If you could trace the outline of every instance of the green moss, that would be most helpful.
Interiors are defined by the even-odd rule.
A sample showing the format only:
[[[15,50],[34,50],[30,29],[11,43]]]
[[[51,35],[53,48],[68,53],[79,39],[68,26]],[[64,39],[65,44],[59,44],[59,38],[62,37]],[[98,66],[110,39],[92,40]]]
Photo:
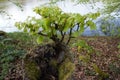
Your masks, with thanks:
[[[52,67],[57,67],[57,61],[55,59],[51,59],[51,62],[50,60],[49,65],[54,66]]]
[[[26,76],[31,80],[38,80],[40,75],[40,70],[36,63],[34,61],[30,60],[25,60],[25,68]]]
[[[73,71],[74,71],[75,67],[75,66],[68,58],[66,59],[65,60],[61,65],[59,68],[59,80],[66,80],[71,76]]]
[[[109,74],[106,73],[101,70],[96,64],[92,64],[93,68],[96,73],[98,73],[99,77],[100,76],[99,80],[101,80],[109,78]]]

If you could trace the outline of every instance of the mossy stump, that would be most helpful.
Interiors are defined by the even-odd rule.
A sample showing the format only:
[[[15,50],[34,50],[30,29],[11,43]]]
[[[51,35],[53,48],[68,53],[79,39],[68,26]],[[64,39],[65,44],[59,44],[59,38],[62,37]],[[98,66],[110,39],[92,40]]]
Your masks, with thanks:
[[[26,55],[25,60],[25,66],[26,78],[27,76],[29,80],[67,80],[71,75],[74,70],[75,66],[72,62],[72,61],[69,49],[65,44],[58,43],[60,44],[49,44],[41,46],[39,46],[31,53]]]

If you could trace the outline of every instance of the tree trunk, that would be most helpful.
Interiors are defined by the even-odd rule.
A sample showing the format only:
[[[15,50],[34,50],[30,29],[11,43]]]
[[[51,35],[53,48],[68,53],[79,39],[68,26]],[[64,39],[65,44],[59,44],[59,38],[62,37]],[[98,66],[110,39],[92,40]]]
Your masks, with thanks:
[[[41,46],[38,46],[33,52],[33,53],[26,55],[25,60],[25,67],[26,75],[29,79],[30,80],[34,80],[32,79],[37,80],[67,80],[72,73],[75,67],[73,63],[72,64],[72,59],[71,57],[69,48],[63,43],[59,43],[55,44],[49,44]],[[28,72],[34,72],[36,73],[32,73],[32,75],[30,75],[31,73]],[[32,65],[34,66],[29,66]],[[30,64],[28,65],[26,64]],[[33,71],[32,69],[33,67]]]

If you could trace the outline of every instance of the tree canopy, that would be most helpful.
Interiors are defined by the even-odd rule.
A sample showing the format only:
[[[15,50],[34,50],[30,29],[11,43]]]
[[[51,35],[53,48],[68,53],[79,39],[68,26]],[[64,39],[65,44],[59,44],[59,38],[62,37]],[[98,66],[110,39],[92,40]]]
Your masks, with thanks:
[[[119,12],[120,10],[120,0],[78,0],[80,4],[81,3],[84,3],[82,2],[89,3],[87,2],[91,3],[102,2],[105,4],[104,8],[105,6],[104,10],[105,9],[104,11],[108,13],[115,12]]]
[[[93,6],[96,6],[94,4],[97,2],[102,2],[104,4],[104,8],[101,10],[105,13],[119,12],[120,10],[120,0],[69,0],[75,2],[78,4],[87,4],[85,3],[93,4]],[[66,1],[64,0],[52,0],[50,1],[54,3],[60,1]]]
[[[46,37],[53,40],[55,42],[59,42],[57,41],[63,42],[64,40],[65,35],[69,35],[69,38],[67,42],[65,43],[68,44],[71,38],[76,36],[80,36],[78,35],[83,32],[85,28],[85,26],[90,27],[92,29],[96,29],[96,26],[93,20],[94,20],[100,15],[99,11],[98,13],[90,13],[85,15],[81,15],[77,13],[66,13],[62,11],[59,7],[55,6],[45,6],[43,7],[38,7],[34,8],[33,12],[34,11],[37,14],[41,16],[41,18],[29,17],[25,20],[27,21],[21,22],[16,22],[16,24],[15,24],[19,29],[23,29],[25,32],[29,32],[36,35],[40,35],[39,36],[37,40],[38,42],[42,42],[44,37]],[[74,27],[77,26],[77,28]],[[61,37],[58,36],[62,35],[61,36]]]

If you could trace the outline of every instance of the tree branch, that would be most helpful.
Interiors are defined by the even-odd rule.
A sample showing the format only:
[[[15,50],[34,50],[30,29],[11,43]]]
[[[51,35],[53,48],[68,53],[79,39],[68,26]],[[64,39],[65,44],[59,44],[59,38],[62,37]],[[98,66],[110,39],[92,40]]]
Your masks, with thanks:
[[[79,29],[79,23],[75,24],[77,25],[77,30],[76,31],[80,30]]]
[[[63,42],[66,32],[62,33],[64,32],[60,31],[62,37],[60,41]]]
[[[49,38],[52,39],[55,43],[59,43],[60,41],[60,39],[56,36],[58,35],[53,35]]]
[[[44,34],[40,31],[39,30],[38,34],[43,36],[48,37],[48,35]]]
[[[74,28],[70,28],[69,38],[66,44],[68,45],[70,41],[71,37],[72,38],[71,34],[72,36],[72,29]]]

